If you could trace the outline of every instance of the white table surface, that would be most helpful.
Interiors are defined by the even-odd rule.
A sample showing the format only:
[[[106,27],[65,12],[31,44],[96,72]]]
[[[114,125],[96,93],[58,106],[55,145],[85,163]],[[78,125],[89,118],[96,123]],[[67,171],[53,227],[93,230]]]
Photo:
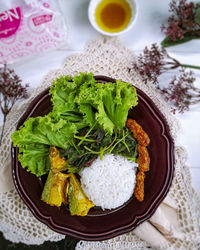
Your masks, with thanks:
[[[63,47],[40,57],[35,58],[25,63],[14,65],[14,68],[19,75],[23,80],[24,83],[30,83],[30,87],[34,88],[41,84],[42,80],[48,71],[61,67],[63,62],[66,57],[74,53],[81,52],[87,42],[99,36],[99,35],[92,27],[89,22],[87,15],[87,11],[89,0],[58,0],[61,4],[63,13],[64,13],[68,30],[68,43]],[[160,1],[162,0],[137,0],[139,9],[138,18],[134,27],[128,32],[120,37],[124,44],[133,50],[138,55],[146,45],[149,46],[153,43],[157,42],[158,44],[164,37],[164,36],[160,29],[161,24],[166,22],[169,16],[168,7],[170,0]],[[200,128],[200,105],[198,105],[190,111],[184,114],[177,114],[176,117],[180,122],[182,127],[177,139],[178,145],[184,146],[188,152],[188,157],[187,164],[190,168],[192,177],[192,182],[193,186],[200,196]],[[200,40],[193,40],[193,41],[167,49],[169,53],[183,63],[191,64],[200,66]],[[200,89],[200,72],[196,71],[196,76],[197,80],[196,84]],[[0,4],[4,1],[0,0]]]

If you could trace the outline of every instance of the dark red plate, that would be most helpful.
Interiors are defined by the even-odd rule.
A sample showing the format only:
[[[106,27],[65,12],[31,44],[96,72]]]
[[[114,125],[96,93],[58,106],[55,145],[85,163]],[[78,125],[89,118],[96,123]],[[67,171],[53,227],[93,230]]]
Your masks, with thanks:
[[[138,106],[129,111],[129,117],[134,118],[144,129],[148,134],[151,141],[148,147],[151,161],[150,170],[146,175],[145,184],[145,198],[143,202],[138,202],[134,196],[124,205],[116,210],[109,211],[103,211],[99,208],[91,210],[87,216],[83,217],[75,216],[71,216],[67,208],[63,206],[59,208],[49,206],[40,200],[43,187],[41,179],[23,169],[18,160],[18,148],[12,147],[12,174],[16,188],[20,196],[36,218],[47,225],[53,230],[59,233],[69,235],[80,239],[89,240],[104,240],[131,231],[138,225],[149,218],[154,213],[156,209],[165,197],[168,191],[172,181],[174,170],[174,147],[172,138],[170,134],[169,128],[164,117],[146,94],[144,94],[141,90],[137,89],[139,100]],[[35,98],[30,105],[27,110],[18,123],[17,129],[30,117],[47,114],[51,109],[51,103],[49,93],[49,88]],[[96,80],[106,82],[114,82],[115,80],[111,78],[103,76],[95,76]]]

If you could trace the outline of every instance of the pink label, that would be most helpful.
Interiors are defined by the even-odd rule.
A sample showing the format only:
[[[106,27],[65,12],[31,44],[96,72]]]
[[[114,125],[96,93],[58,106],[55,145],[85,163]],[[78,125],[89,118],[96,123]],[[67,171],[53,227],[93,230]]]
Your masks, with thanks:
[[[52,21],[52,16],[54,15],[40,15],[42,16],[38,16],[32,19],[35,26],[41,25],[41,24]]]
[[[12,9],[8,10],[7,10],[2,13],[0,13],[0,38],[6,38],[14,34],[18,29],[20,24],[21,18],[21,12],[19,7],[15,8]]]

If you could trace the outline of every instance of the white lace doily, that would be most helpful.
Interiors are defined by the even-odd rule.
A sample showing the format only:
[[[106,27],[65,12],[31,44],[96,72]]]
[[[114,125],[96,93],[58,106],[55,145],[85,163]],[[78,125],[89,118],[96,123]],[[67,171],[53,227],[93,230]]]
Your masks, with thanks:
[[[58,70],[52,71],[46,76],[41,86],[34,90],[30,98],[14,106],[7,120],[3,141],[0,150],[0,158],[1,156],[0,168],[3,168],[6,163],[9,159],[11,141],[10,136],[15,129],[18,120],[33,98],[50,85],[59,76],[68,74],[73,75],[82,72],[92,72],[96,75],[104,75],[125,81],[131,82],[142,90],[152,99],[159,109],[164,115],[170,127],[172,136],[175,141],[179,126],[175,118],[171,115],[167,105],[160,95],[155,91],[153,86],[143,84],[139,76],[135,73],[128,73],[127,69],[130,65],[136,59],[132,51],[123,46],[119,40],[115,38],[109,38],[101,37],[89,43],[83,53],[68,57],[65,62],[62,69]],[[162,248],[173,249],[198,249],[198,243],[200,243],[200,205],[199,198],[191,186],[191,179],[189,169],[185,164],[186,158],[186,152],[181,148],[176,147],[175,158],[182,164],[176,164],[175,171],[175,176],[168,195],[177,203],[179,210],[179,223],[184,233],[184,240],[170,239],[170,243]],[[5,193],[0,193],[0,229],[6,238],[13,242],[22,242],[28,244],[42,244],[45,240],[56,241],[63,239],[65,236],[54,232],[45,225],[36,220],[20,198],[15,189]],[[124,249],[153,249],[152,246],[135,235],[134,231],[107,241],[99,242],[90,242],[80,241],[75,249]]]

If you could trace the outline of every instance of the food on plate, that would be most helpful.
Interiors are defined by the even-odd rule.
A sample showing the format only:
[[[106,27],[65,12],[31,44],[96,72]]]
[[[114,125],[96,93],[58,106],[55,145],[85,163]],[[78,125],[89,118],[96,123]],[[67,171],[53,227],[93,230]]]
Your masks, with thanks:
[[[73,173],[70,173],[70,183],[68,192],[69,202],[69,208],[71,215],[75,215],[84,216],[88,214],[89,209],[95,206],[87,197],[84,192],[79,181]]]
[[[144,199],[144,185],[145,173],[143,171],[139,171],[137,174],[136,179],[136,186],[134,190],[134,194],[138,201],[142,202]]]
[[[138,168],[139,170],[145,172],[149,171],[150,159],[148,151],[146,147],[145,146],[141,146],[140,144],[137,145],[138,159],[137,157]]]
[[[50,168],[52,172],[54,172],[63,171],[67,169],[68,164],[66,159],[60,157],[60,153],[58,149],[57,148],[53,146],[54,147],[50,147],[49,153],[50,163]]]
[[[55,146],[59,148],[67,149],[69,146],[68,142],[72,137],[76,131],[75,125],[69,123],[62,119],[56,119],[50,112],[48,115],[41,117],[32,117],[27,120],[19,129],[13,133],[11,137],[14,144],[18,146],[19,150],[18,158],[23,168],[25,168],[30,172],[38,176],[48,174],[50,167],[49,150],[50,146]]]
[[[137,164],[129,160],[123,156],[111,154],[104,155],[102,161],[99,156],[92,164],[90,167],[83,168],[80,172],[81,179],[81,184],[84,191],[88,198],[93,201],[96,206],[99,206],[103,209],[111,209],[116,208],[122,205],[129,200],[133,193],[135,185],[136,180],[136,170]]]
[[[64,197],[67,195],[64,190],[65,186],[66,187],[68,180],[67,181],[68,176],[67,174],[61,173],[60,172],[54,173],[50,170],[45,184],[44,187],[41,198],[43,201],[52,206],[56,206],[59,207],[63,204],[61,203],[65,203],[66,198]]]
[[[148,135],[138,123],[133,119],[129,119],[131,118],[127,119],[126,126],[130,129],[134,136],[137,140],[138,143],[137,148],[138,156],[137,160],[138,166],[138,171],[136,179],[136,186],[134,192],[135,195],[138,201],[140,201],[140,202],[144,200],[144,186],[145,172],[149,171],[150,159],[148,151],[146,147],[150,143],[150,139]]]
[[[58,149],[57,148],[53,146],[54,147],[50,147],[49,152],[50,166],[50,170],[46,181],[44,187],[41,198],[43,201],[52,206],[56,206],[60,207],[63,203],[67,203],[67,194],[69,183],[67,179],[69,176],[69,174],[65,174],[61,172],[67,169],[67,160],[63,158],[60,157],[60,153]]]
[[[148,136],[136,121],[127,118],[129,109],[137,105],[138,101],[136,90],[131,84],[118,80],[114,83],[100,83],[96,81],[92,74],[81,73],[73,77],[69,76],[62,76],[55,81],[49,91],[53,107],[51,112],[44,116],[32,117],[27,120],[19,129],[12,134],[12,141],[19,149],[18,159],[22,167],[36,176],[48,175],[42,194],[41,199],[48,204],[54,206],[61,206],[62,203],[66,204],[69,208],[71,215],[85,216],[94,205],[109,209],[119,207],[130,198],[133,193],[134,188],[141,192],[143,186],[143,199],[144,197],[144,183],[142,184],[140,176],[144,171],[148,171],[150,159],[148,155],[148,151],[146,147],[150,141]],[[135,187],[135,176],[137,163],[139,171],[136,178],[137,183]],[[136,197],[140,202],[142,195],[137,193]],[[100,171],[99,174],[92,172],[96,168]],[[97,190],[102,192],[100,197]],[[81,177],[81,184],[79,180]],[[97,167],[98,163],[100,168]]]
[[[143,146],[147,146],[150,142],[150,139],[147,133],[143,130],[142,126],[137,123],[134,119],[128,118],[126,124],[126,126],[130,129],[133,134],[133,136],[137,139],[138,143],[139,144]]]

